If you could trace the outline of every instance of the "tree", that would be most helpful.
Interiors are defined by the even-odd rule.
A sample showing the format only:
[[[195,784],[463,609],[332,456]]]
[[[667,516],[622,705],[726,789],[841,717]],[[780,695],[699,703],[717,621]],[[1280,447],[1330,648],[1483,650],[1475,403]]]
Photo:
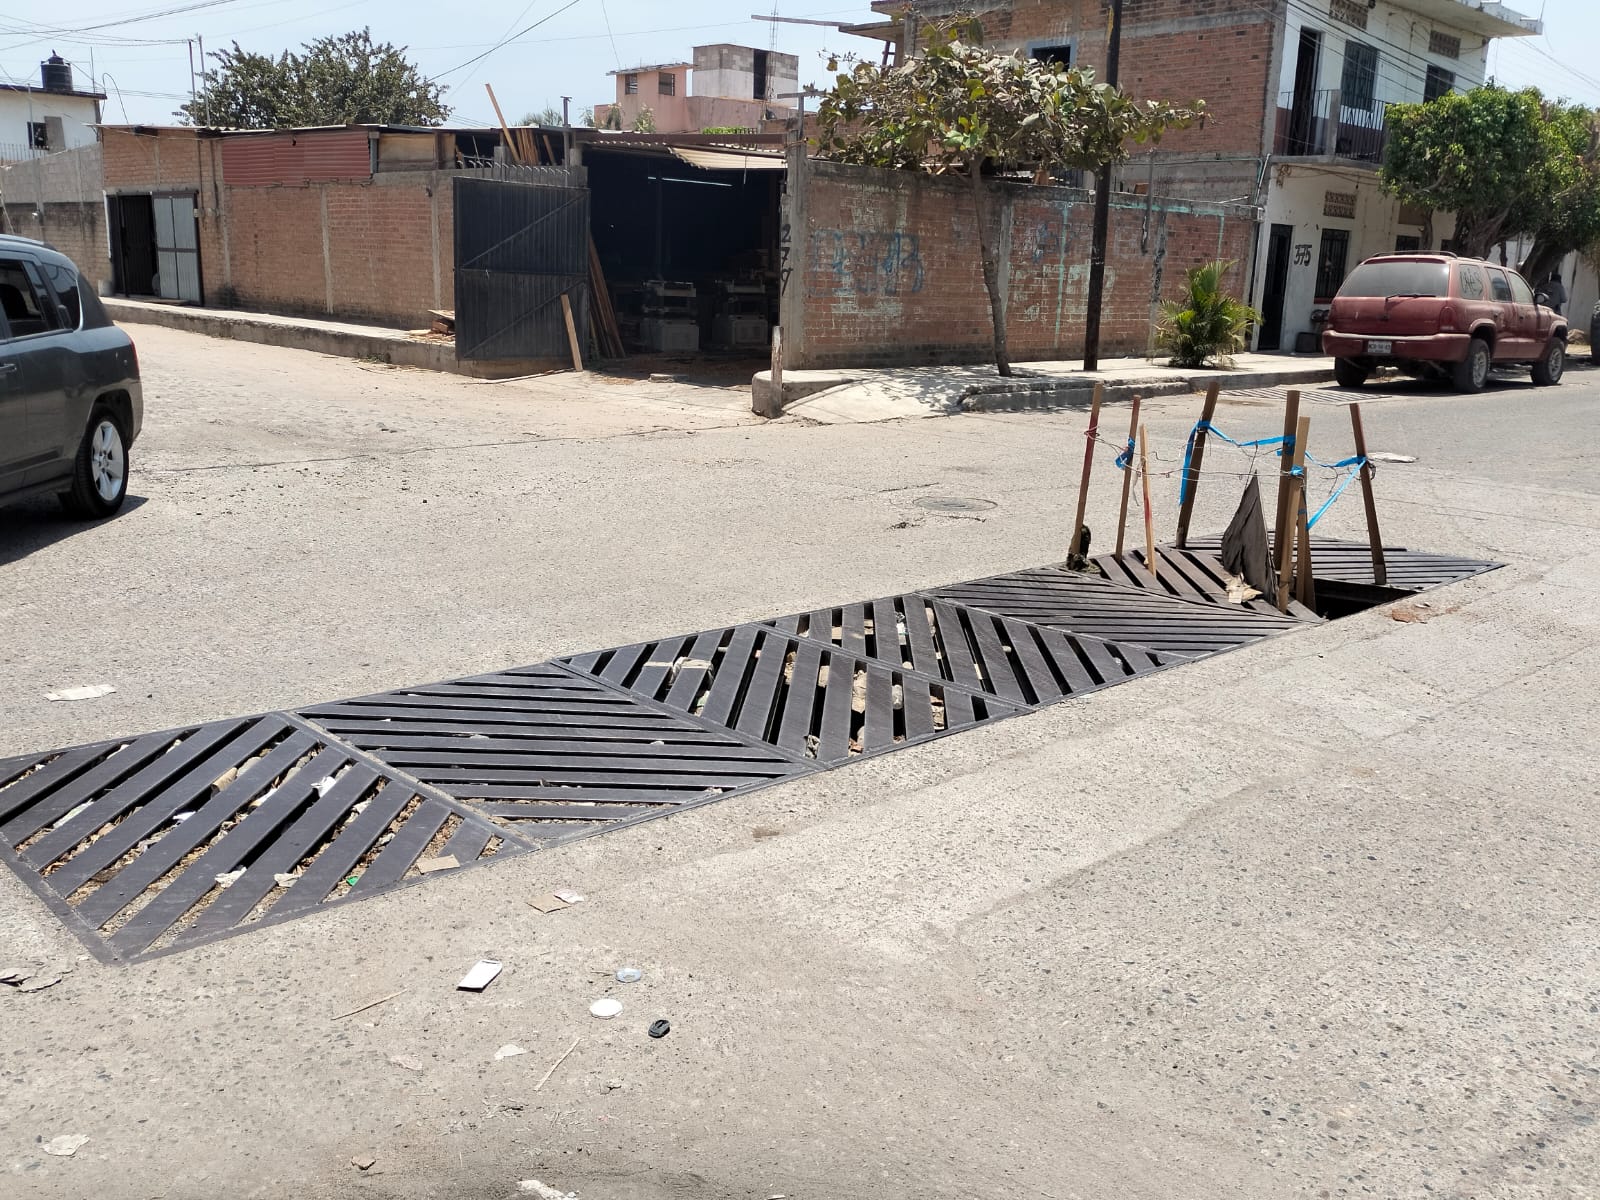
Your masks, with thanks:
[[[1533,238],[1531,250],[1520,266],[1525,279],[1537,284],[1558,268],[1568,254],[1600,245],[1600,123],[1595,112],[1578,106],[1562,105],[1552,115],[1552,130],[1563,148],[1555,168],[1560,182],[1552,194],[1542,202],[1530,201],[1527,233]]]
[[[354,124],[440,125],[451,110],[441,102],[445,88],[425,78],[405,56],[405,47],[373,42],[368,28],[338,36],[324,37],[305,44],[300,53],[284,51],[277,57],[243,50],[238,43],[209,55],[219,66],[204,72],[198,97],[175,114],[186,124],[255,129]]]
[[[1391,105],[1388,111],[1389,134],[1379,181],[1384,189],[1406,203],[1455,213],[1457,223],[1453,243],[1458,253],[1485,258],[1493,245],[1532,226],[1531,206],[1548,199],[1558,188],[1555,164],[1559,151],[1547,121],[1547,106],[1536,88],[1513,92],[1491,85],[1463,94],[1451,94],[1423,104]]]
[[[821,98],[818,111],[818,153],[848,163],[942,175],[962,171],[970,181],[985,285],[990,301],[995,361],[1000,375],[1011,375],[986,172],[1019,171],[1040,180],[1056,169],[1097,169],[1127,158],[1127,141],[1158,140],[1164,129],[1185,126],[1203,116],[1203,101],[1184,107],[1156,101],[1135,102],[1111,86],[1095,83],[1091,70],[1067,69],[989,50],[966,38],[982,35],[971,20],[958,20],[931,26],[923,53],[892,69],[859,61]]]
[[[632,127],[634,132],[649,134],[657,132],[653,111],[649,106],[639,108]]]
[[[548,106],[542,110],[525,114],[518,124],[524,126],[560,127],[564,124],[562,113],[552,106]]]

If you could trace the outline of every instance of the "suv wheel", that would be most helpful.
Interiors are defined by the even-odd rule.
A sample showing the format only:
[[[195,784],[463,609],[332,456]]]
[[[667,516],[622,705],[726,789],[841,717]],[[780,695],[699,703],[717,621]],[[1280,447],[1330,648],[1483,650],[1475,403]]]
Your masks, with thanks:
[[[97,406],[92,413],[75,458],[71,490],[61,494],[61,500],[70,513],[90,519],[109,517],[121,507],[126,495],[128,476],[128,456],[126,438],[118,419],[108,407]]]
[[[1360,388],[1369,377],[1370,371],[1352,359],[1336,358],[1334,362],[1334,379],[1341,388]]]
[[[1491,363],[1490,343],[1481,338],[1475,337],[1470,341],[1467,355],[1463,361],[1455,365],[1452,374],[1453,384],[1458,392],[1475,393],[1482,391],[1487,382]]]
[[[1532,382],[1540,386],[1551,386],[1559,383],[1564,372],[1566,345],[1558,338],[1553,338],[1540,358],[1532,364]]]

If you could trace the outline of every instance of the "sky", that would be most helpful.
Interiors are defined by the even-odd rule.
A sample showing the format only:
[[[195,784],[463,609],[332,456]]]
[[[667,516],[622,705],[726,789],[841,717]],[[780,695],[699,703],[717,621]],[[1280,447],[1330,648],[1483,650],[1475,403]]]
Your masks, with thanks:
[[[375,39],[402,45],[425,73],[450,86],[445,98],[454,110],[450,124],[484,126],[496,124],[483,84],[492,84],[509,121],[573,97],[573,111],[612,99],[615,85],[606,72],[622,67],[688,58],[695,43],[728,42],[768,47],[775,27],[750,15],[772,12],[771,0],[462,0],[442,8],[436,0],[77,0],[69,4],[11,0],[0,17],[0,77],[15,82],[38,81],[38,63],[54,49],[73,62],[80,87],[91,76],[110,97],[104,110],[107,122],[169,123],[176,105],[189,96],[191,38],[203,38],[208,52],[236,40],[246,49],[274,53],[320,37],[370,26]],[[1495,42],[1490,51],[1490,73],[1509,86],[1534,85],[1549,93],[1600,108],[1600,22],[1593,17],[1594,0],[1508,0],[1510,8],[1545,19],[1544,36]],[[775,48],[799,56],[801,83],[826,83],[825,51],[865,49],[873,44],[823,28],[779,24]],[[871,16],[864,0],[778,0],[781,16],[832,21],[862,20]]]

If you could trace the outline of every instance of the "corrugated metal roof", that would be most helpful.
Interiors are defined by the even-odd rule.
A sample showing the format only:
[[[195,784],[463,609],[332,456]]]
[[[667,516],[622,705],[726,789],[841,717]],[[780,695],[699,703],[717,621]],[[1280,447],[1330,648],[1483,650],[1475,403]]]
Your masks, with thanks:
[[[670,150],[674,156],[691,165],[708,170],[746,171],[757,170],[786,170],[786,158],[780,155],[760,154],[719,150],[674,147]]]
[[[288,132],[223,140],[223,178],[230,186],[263,186],[371,178],[370,134],[364,129],[339,129],[304,133]]]

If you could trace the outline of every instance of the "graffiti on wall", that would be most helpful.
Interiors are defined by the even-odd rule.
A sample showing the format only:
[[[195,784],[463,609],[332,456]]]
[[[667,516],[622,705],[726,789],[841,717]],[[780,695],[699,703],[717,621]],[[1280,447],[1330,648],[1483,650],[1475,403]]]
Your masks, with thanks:
[[[824,229],[812,233],[812,268],[815,273],[832,280],[831,290],[834,294],[862,296],[899,296],[922,292],[925,281],[925,269],[921,254],[919,234],[894,231],[853,231]]]
[[[1293,260],[1295,266],[1310,266],[1312,262],[1312,246],[1308,243],[1294,245]]]

